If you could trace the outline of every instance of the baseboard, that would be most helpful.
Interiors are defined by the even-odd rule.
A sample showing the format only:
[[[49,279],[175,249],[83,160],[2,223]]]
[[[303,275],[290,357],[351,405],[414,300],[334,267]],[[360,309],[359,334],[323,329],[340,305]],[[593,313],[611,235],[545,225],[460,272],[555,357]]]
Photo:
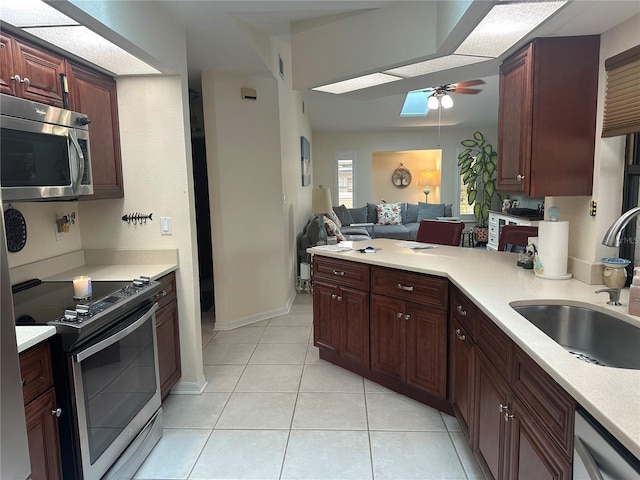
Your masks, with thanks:
[[[171,390],[171,394],[189,394],[198,395],[203,393],[208,383],[208,382],[203,375],[199,382],[186,382],[180,381],[173,386]]]

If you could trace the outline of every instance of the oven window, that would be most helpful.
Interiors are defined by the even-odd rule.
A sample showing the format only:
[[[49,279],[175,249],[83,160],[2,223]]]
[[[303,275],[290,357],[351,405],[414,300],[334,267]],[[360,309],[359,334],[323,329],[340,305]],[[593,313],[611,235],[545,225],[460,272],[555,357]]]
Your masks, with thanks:
[[[20,131],[4,128],[1,130],[2,140],[0,144],[2,161],[1,180],[2,186],[10,187],[15,186],[54,186],[70,184],[70,178],[67,137],[65,136]]]
[[[83,360],[80,365],[84,391],[84,399],[90,460],[92,465],[136,415],[149,401],[157,391],[152,318],[119,341]]]

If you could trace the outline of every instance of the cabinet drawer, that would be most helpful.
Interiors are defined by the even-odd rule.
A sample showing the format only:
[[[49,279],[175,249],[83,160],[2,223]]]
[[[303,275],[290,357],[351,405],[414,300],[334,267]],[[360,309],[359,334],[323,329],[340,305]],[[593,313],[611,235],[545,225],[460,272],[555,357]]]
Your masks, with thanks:
[[[475,324],[477,313],[475,305],[456,287],[451,287],[449,308],[451,317],[457,321],[463,329],[471,338],[475,338]]]
[[[27,404],[53,386],[53,378],[52,373],[49,342],[44,342],[20,354],[20,366],[23,392],[24,404]]]
[[[158,279],[161,284],[160,292],[156,296],[159,305],[159,309],[170,303],[176,299],[176,281],[175,274],[176,273],[172,272]]]
[[[371,277],[371,292],[380,294],[413,302],[418,304],[430,306],[443,309],[447,308],[448,288],[448,281],[445,279],[428,275],[408,272],[379,267],[373,267]]]
[[[318,256],[314,256],[313,261],[313,274],[315,278],[324,279],[336,284],[350,286],[358,289],[365,290],[369,290],[369,265],[354,262]]]
[[[495,325],[493,321],[485,316],[482,312],[478,311],[476,323],[475,336],[476,343],[478,347],[485,355],[495,368],[505,379],[509,380],[512,356],[512,341],[499,327]]]
[[[525,353],[519,347],[514,347],[513,358],[512,387],[524,405],[530,409],[534,416],[539,421],[565,454],[571,459],[573,449],[573,438],[575,403],[571,396],[561,387],[538,365]]]

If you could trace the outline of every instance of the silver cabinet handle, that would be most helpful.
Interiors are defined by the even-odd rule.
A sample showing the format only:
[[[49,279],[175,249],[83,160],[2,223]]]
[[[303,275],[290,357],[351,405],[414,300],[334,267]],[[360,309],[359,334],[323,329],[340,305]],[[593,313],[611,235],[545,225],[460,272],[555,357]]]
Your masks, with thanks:
[[[456,309],[458,313],[462,316],[467,316],[467,311],[463,309],[464,308],[460,305],[457,305]]]
[[[405,320],[409,320],[411,316],[410,314],[405,314],[404,317]]]
[[[336,294],[332,294],[331,297],[332,299],[336,299],[337,297],[337,295]]]
[[[402,318],[403,314],[402,312],[398,312],[397,314],[397,318]]]
[[[455,332],[456,335],[459,340],[464,341],[466,340],[466,335],[461,332],[461,329],[457,328]]]
[[[337,300],[340,301],[341,301],[343,297],[341,296],[337,296]]]
[[[169,293],[165,290],[162,290],[162,291],[156,294],[155,297],[156,300],[166,296]]]
[[[60,417],[62,413],[62,409],[61,408],[57,408],[57,409],[51,411],[51,414],[59,418]]]
[[[520,174],[518,174],[516,178],[519,182],[520,181],[524,180],[525,176]]]
[[[30,80],[26,77],[20,82],[22,83],[26,86],[29,86],[30,84]]]
[[[514,416],[513,414],[509,414],[508,411],[504,413],[505,422],[508,422],[509,420],[514,418]]]
[[[499,405],[499,411],[500,413],[504,412],[508,412],[508,405],[503,405],[502,403],[500,404]]]
[[[334,275],[343,276],[345,275],[345,272],[343,271],[341,271],[333,269],[332,272]]]
[[[28,86],[30,85],[30,81],[26,76],[24,79],[20,79],[22,78],[18,75],[17,74],[13,75],[15,76],[9,77],[13,80],[17,82],[22,83],[26,86]]]
[[[20,82],[21,82],[21,79],[19,75],[15,74],[15,75],[10,77],[13,81]]]
[[[403,285],[400,283],[398,283],[397,286],[397,288],[405,291],[413,291],[414,289],[414,287],[412,286],[407,286]]]

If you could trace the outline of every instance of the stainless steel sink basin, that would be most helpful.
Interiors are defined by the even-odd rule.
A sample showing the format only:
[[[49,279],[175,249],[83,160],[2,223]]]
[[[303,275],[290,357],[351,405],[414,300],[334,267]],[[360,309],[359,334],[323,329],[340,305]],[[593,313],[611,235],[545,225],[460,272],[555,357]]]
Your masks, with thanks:
[[[541,304],[523,304],[515,301],[511,306],[534,325],[577,358],[593,364],[618,368],[635,369],[640,369],[640,328],[613,316],[587,307],[571,305]]]

